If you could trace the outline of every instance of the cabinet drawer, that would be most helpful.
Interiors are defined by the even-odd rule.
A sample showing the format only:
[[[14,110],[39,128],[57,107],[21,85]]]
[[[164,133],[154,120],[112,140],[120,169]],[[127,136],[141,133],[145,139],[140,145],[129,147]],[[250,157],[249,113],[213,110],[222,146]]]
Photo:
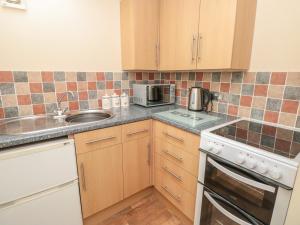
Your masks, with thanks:
[[[178,166],[184,169],[196,177],[198,176],[198,169],[199,157],[197,157],[185,151],[184,151],[176,146],[167,142],[160,138],[155,138],[155,151],[159,154],[165,158],[169,160]]]
[[[76,150],[77,154],[80,154],[96,150],[102,148],[114,145],[121,143],[122,140],[121,135],[121,126],[117,126],[117,127],[106,128],[93,131],[86,132],[78,134],[75,134],[74,137],[76,145]]]
[[[150,120],[146,120],[146,121],[137,122],[128,124],[122,126],[122,138],[123,142],[127,142],[133,140],[139,139],[150,135],[151,133],[151,125]]]
[[[156,121],[154,123],[154,135],[157,137],[161,138],[174,145],[181,148],[186,151],[194,155],[199,156],[199,150],[198,150],[200,143],[200,135],[195,135],[172,126],[167,125],[163,123]]]
[[[155,154],[155,165],[156,169],[160,170],[164,175],[170,177],[175,182],[187,191],[193,195],[196,196],[197,184],[197,178],[193,176],[187,172],[186,171],[170,161],[164,158],[160,155],[159,154]]]
[[[180,210],[190,219],[193,221],[194,220],[195,202],[196,197],[183,189],[181,186],[176,183],[173,179],[161,172],[161,170],[156,170],[156,176],[155,185],[157,190],[163,195]]]

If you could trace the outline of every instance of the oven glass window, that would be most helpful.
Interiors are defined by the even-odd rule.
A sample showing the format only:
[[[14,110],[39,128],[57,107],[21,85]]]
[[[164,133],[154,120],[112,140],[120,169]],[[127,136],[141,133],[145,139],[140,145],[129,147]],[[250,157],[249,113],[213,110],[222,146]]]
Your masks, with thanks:
[[[275,192],[274,193],[260,189],[233,178],[225,173],[218,169],[208,161],[207,162],[205,174],[205,186],[218,194],[222,196],[232,203],[260,220],[266,224],[270,224],[277,193],[277,189],[274,188]],[[257,177],[252,176],[230,165],[225,164],[219,161],[215,161],[224,168],[234,173],[246,178],[257,182],[262,183],[263,181],[257,179]]]
[[[203,194],[203,198],[201,216],[200,225],[239,225],[241,220],[244,224],[259,225],[264,224],[256,220],[224,199],[216,194],[205,189]]]

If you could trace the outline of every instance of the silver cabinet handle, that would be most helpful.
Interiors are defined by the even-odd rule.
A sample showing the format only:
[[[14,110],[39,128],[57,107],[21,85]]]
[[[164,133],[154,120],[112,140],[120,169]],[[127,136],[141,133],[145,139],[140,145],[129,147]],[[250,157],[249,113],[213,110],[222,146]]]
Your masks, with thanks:
[[[149,167],[151,164],[151,147],[150,142],[147,147],[148,147],[148,160],[147,160]]]
[[[179,181],[182,182],[183,181],[181,176],[180,176],[176,174],[172,171],[167,168],[169,167],[164,166],[162,167],[164,171],[165,171],[174,177]]]
[[[226,210],[213,199],[213,198],[208,192],[204,191],[204,195],[212,205],[224,215],[231,220],[238,224],[243,225],[251,225],[251,224],[244,221],[232,214]]]
[[[184,143],[184,139],[176,137],[166,132],[163,132],[163,134],[173,139],[174,139],[179,142]]]
[[[181,202],[181,197],[178,195],[172,193],[167,186],[161,186],[170,196],[176,200],[176,201]]]
[[[160,48],[158,42],[156,45],[156,63],[157,69],[159,67],[160,59]]]
[[[219,164],[215,161],[212,159],[208,157],[208,162],[220,171],[239,182],[243,183],[255,188],[273,193],[275,193],[276,189],[274,187],[267,185],[263,183],[258,182],[242,176],[233,172]]]
[[[195,52],[196,46],[196,37],[197,36],[193,35],[192,44],[192,64],[195,60],[195,54],[196,50]]]
[[[183,162],[183,158],[172,153],[167,150],[163,150],[164,153],[170,156],[180,162]]]
[[[140,133],[144,133],[150,131],[147,129],[143,129],[145,130],[142,130],[134,132],[128,133],[127,136],[129,136],[136,135]]]
[[[116,137],[115,136],[112,136],[108,137],[96,139],[86,142],[86,144],[92,144],[97,142],[106,141],[114,139],[116,139]]]
[[[82,187],[84,191],[88,190],[86,188],[86,182],[85,175],[84,164],[82,163],[81,162],[80,167],[82,179]]]
[[[198,62],[200,62],[201,58],[201,45],[203,37],[202,34],[199,34],[198,40],[198,44],[197,57]]]

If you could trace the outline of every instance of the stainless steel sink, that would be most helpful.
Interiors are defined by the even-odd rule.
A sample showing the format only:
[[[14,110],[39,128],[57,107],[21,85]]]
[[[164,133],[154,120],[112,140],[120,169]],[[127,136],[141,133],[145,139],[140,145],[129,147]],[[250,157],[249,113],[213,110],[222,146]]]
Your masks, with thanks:
[[[113,115],[111,112],[102,111],[98,110],[90,110],[88,111],[81,111],[73,113],[67,114],[65,121],[68,123],[84,123],[100,121],[108,119],[114,116]]]
[[[58,117],[53,115],[31,116],[22,117],[11,119],[5,119],[0,122],[0,135],[17,135],[32,134],[41,132],[50,131],[56,130],[60,128],[82,123],[85,123],[101,121],[111,118],[114,115],[110,112],[103,111],[97,110],[90,110],[86,111],[82,111],[67,113],[66,115]]]
[[[0,134],[5,135],[10,135],[27,134],[31,134],[43,131],[48,131],[62,127],[66,125],[66,123],[63,119],[61,120],[53,119],[55,118],[51,115],[47,115],[43,116],[29,116],[11,119],[1,121],[0,126]]]

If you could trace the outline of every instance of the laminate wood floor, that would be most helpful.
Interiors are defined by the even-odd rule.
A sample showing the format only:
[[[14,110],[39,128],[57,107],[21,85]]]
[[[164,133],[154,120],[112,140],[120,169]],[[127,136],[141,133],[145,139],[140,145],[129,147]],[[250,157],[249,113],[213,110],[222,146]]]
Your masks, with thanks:
[[[153,194],[146,197],[137,203],[127,208],[121,212],[108,219],[98,225],[189,225],[192,223],[185,222],[177,215],[175,211],[170,208],[157,194]]]

